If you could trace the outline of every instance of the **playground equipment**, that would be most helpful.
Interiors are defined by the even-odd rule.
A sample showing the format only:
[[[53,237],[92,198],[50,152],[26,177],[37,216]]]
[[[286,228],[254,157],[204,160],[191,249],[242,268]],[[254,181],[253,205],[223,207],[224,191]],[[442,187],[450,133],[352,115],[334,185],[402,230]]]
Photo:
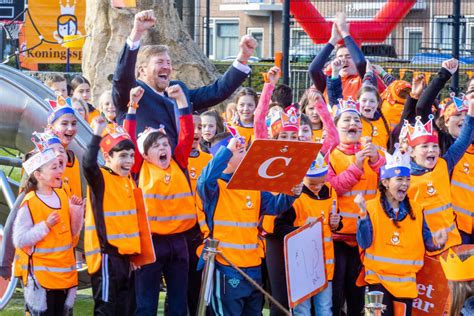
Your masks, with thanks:
[[[0,64],[0,148],[8,151],[12,149],[24,153],[34,149],[31,140],[31,136],[34,131],[41,131],[47,124],[47,119],[50,107],[45,99],[56,99],[55,93],[41,82],[13,68]],[[4,225],[10,212],[18,207],[22,197],[17,197],[19,184],[3,171],[0,169],[0,224]],[[75,153],[80,161],[92,136],[88,123],[79,118],[78,123],[78,133],[70,147]],[[0,310],[6,306],[13,293],[17,283],[17,279],[12,277],[9,283],[0,277]],[[0,165],[12,167],[21,167],[21,159],[12,157],[0,157]],[[86,287],[90,283],[88,274],[84,271],[79,273],[79,287]],[[82,248],[81,242],[78,248]]]
[[[350,21],[350,32],[354,39],[360,43],[364,42],[381,43],[386,39],[400,21],[402,21],[416,3],[416,0],[387,0],[387,1],[372,20],[366,21]],[[320,44],[327,43],[331,35],[332,22],[326,20],[320,12],[316,8],[310,0],[302,0],[300,1],[290,1],[290,10],[294,17],[315,44]]]

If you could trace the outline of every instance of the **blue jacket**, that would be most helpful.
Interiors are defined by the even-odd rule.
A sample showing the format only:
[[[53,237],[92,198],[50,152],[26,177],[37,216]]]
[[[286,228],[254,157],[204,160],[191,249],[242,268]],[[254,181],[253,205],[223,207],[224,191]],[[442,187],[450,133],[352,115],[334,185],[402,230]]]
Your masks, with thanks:
[[[218,180],[221,179],[228,182],[233,174],[224,174],[223,172],[226,168],[232,156],[232,152],[227,148],[222,146],[217,152],[213,158],[203,170],[197,182],[197,191],[202,201],[203,208],[206,218],[206,222],[212,234],[213,226],[213,218],[219,197],[219,193]],[[293,203],[298,197],[281,194],[273,195],[271,192],[261,192],[260,215],[278,215],[291,207]],[[254,278],[261,278],[261,272],[259,267],[257,268],[249,268],[245,269],[247,273]],[[232,268],[219,265],[217,266],[226,273],[238,277],[236,272]]]
[[[139,107],[137,110],[137,135],[143,131],[146,127],[158,128],[160,124],[163,124],[174,148],[177,144],[178,132],[176,113],[177,108],[173,100],[165,96],[159,95],[143,82],[135,78],[135,66],[139,49],[131,50],[126,43],[124,48],[120,54],[113,78],[112,93],[113,101],[117,109],[117,123],[122,124],[128,109],[129,98],[130,90],[138,85],[144,88],[145,92],[139,103]],[[169,85],[179,84],[182,88],[187,97],[193,111],[204,110],[223,101],[231,95],[244,81],[248,75],[232,66],[231,65],[223,76],[210,85],[195,89],[189,89],[182,81],[171,81]]]

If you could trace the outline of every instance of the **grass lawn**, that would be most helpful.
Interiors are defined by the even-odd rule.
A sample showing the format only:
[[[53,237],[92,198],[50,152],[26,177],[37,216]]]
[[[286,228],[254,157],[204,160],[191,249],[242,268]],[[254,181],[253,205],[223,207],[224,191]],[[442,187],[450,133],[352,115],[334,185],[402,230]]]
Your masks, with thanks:
[[[19,168],[15,168],[7,166],[0,166],[0,170],[4,171],[6,176],[10,177],[14,180],[18,182],[21,180],[21,169]],[[16,150],[11,149],[7,149],[8,153],[4,148],[0,147],[0,156],[13,157],[17,157],[17,156],[19,152]],[[13,155],[9,154],[11,153],[15,154]]]
[[[77,295],[73,314],[78,316],[89,315],[93,315],[93,307],[92,290],[90,289],[79,290]],[[6,309],[0,311],[0,315],[5,316],[24,316],[24,302],[22,289],[18,288],[14,294]],[[165,297],[165,293],[161,292],[160,295],[160,302],[157,315],[164,315],[164,311],[163,306]],[[263,312],[264,316],[269,316],[269,311],[266,307]]]

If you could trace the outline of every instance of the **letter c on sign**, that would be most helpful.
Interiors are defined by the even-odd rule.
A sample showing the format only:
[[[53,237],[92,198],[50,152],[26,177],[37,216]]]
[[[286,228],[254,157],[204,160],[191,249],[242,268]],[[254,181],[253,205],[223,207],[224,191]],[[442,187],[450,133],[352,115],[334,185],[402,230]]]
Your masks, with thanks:
[[[285,163],[286,166],[288,166],[293,158],[289,158],[278,156],[280,157],[273,157],[263,162],[259,168],[258,171],[259,176],[266,179],[272,179],[280,177],[285,173],[282,172],[274,176],[268,175],[267,171],[270,165],[275,161],[279,159],[283,159]]]

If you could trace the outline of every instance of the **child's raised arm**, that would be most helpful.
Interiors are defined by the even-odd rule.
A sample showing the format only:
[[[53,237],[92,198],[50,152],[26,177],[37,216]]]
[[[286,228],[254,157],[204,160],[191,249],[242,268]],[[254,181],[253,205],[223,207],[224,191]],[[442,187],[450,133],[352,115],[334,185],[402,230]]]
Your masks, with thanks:
[[[270,102],[273,91],[280,77],[280,69],[277,67],[272,67],[267,74],[270,83],[265,83],[256,109],[254,113],[254,133],[256,139],[268,139],[268,130],[266,124],[266,117],[268,113],[269,107]]]
[[[442,67],[435,78],[431,81],[426,89],[425,89],[417,103],[416,110],[416,116],[421,116],[422,121],[427,121],[430,114],[432,114],[432,106],[437,96],[446,83],[457,70],[459,64],[457,59],[453,58],[442,62]]]
[[[310,102],[314,102],[314,106],[316,110],[320,117],[323,124],[323,127],[327,134],[324,139],[323,144],[321,148],[321,153],[325,154],[331,151],[339,145],[339,136],[338,132],[331,115],[329,111],[325,102],[320,98],[319,101],[315,102],[316,98],[317,92],[311,92],[308,96]]]
[[[175,99],[179,112],[179,116],[180,128],[178,138],[178,142],[173,154],[174,158],[178,164],[182,169],[186,169],[188,165],[188,158],[192,149],[192,146],[194,138],[194,131],[193,120],[191,110],[186,97],[180,85],[174,85],[167,88],[166,91],[169,97]]]
[[[132,167],[131,172],[134,177],[139,174],[143,159],[138,149],[137,143],[136,128],[136,111],[138,107],[138,102],[142,97],[144,93],[144,89],[138,86],[130,90],[130,100],[128,106],[128,111],[125,119],[123,123],[123,128],[129,135],[135,147],[134,164]]]

